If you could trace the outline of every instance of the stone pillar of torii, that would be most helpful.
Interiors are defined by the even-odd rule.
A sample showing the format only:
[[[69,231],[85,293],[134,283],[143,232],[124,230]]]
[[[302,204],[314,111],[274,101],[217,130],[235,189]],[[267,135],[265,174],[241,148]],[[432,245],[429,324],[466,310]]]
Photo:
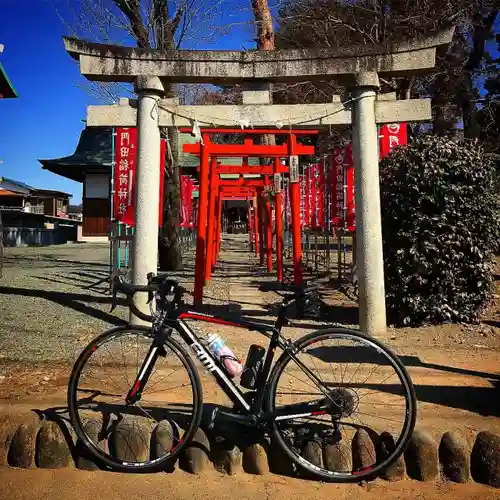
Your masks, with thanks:
[[[138,127],[137,173],[135,215],[135,239],[132,263],[134,284],[146,284],[146,274],[157,270],[160,140],[159,127],[240,127],[317,128],[323,126],[352,125],[352,144],[355,167],[357,260],[359,291],[360,330],[371,335],[383,334],[386,330],[386,320],[377,135],[377,124],[431,120],[430,99],[389,100],[378,94],[380,88],[379,76],[386,78],[421,74],[435,67],[436,47],[449,45],[454,34],[452,28],[424,38],[386,46],[366,46],[360,50],[349,46],[340,51],[321,49],[260,51],[162,51],[98,44],[68,38],[64,39],[66,51],[79,62],[81,74],[91,81],[134,82],[138,100],[121,100],[120,104],[109,106],[88,106],[87,126]],[[176,83],[246,84],[261,87],[273,82],[322,81],[333,79],[345,86],[347,98],[323,104],[270,105],[268,90],[254,90],[245,96],[244,105],[184,106],[173,100],[161,99],[164,91],[161,80]],[[136,304],[140,310],[148,311],[146,294],[137,294]]]

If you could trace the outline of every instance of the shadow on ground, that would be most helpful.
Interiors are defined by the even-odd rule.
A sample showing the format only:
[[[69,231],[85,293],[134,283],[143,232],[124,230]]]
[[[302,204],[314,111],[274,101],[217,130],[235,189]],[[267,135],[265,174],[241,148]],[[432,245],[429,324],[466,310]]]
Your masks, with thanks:
[[[89,303],[104,304],[112,305],[112,297],[106,296],[99,296],[87,294],[61,292],[46,290],[0,286],[0,295],[12,295],[24,297],[29,297],[42,298],[72,309],[76,311],[117,326],[127,324],[125,321],[111,314],[89,305]],[[117,299],[117,305],[126,305],[124,299]]]

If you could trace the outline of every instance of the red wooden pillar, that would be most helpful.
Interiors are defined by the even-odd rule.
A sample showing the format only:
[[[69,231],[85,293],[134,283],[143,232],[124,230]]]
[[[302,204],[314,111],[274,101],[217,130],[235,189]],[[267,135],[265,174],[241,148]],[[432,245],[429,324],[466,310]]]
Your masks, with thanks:
[[[291,212],[292,234],[293,261],[294,277],[294,283],[299,286],[302,282],[302,276],[301,263],[302,259],[301,236],[300,213],[300,186],[299,182],[290,182],[290,204]],[[290,154],[293,155],[296,149],[296,136],[292,133],[290,136]]]
[[[253,199],[254,217],[254,222],[253,226],[254,236],[255,254],[258,258],[259,254],[259,241],[258,220],[258,202],[257,204],[258,198],[257,193],[256,193]]]
[[[221,243],[222,229],[222,195],[219,189],[218,194],[217,204],[218,206],[217,225],[216,242],[216,258],[217,258],[220,252]],[[216,259],[215,259],[214,264],[215,266],[216,260]]]
[[[215,210],[216,196],[218,189],[218,184],[217,180],[218,176],[216,169],[217,165],[217,158],[214,156],[211,160],[209,178],[210,176],[210,185],[207,222],[207,247],[205,265],[205,284],[211,279],[211,274],[213,258],[213,255],[215,251],[214,245],[215,223],[215,216],[216,218]]]
[[[250,197],[247,201],[247,205],[248,213],[247,218],[248,222],[249,240],[249,246],[251,252],[254,249],[252,248],[254,236],[253,235],[253,216],[251,206],[251,202]]]
[[[214,224],[213,245],[213,249],[211,263],[212,273],[217,261],[218,251],[218,243],[219,239],[218,237],[218,233],[220,229],[219,224],[219,202],[220,192],[217,185],[215,197],[215,203]]]
[[[311,209],[310,186],[310,177],[309,179],[310,170],[306,166],[307,170],[304,174],[305,179],[304,210],[304,226],[309,227],[311,226]]]
[[[207,230],[208,194],[209,172],[209,146],[210,140],[208,135],[204,135],[204,144],[201,148],[200,168],[199,196],[197,222],[197,241],[196,248],[195,271],[194,304],[202,304],[203,300],[204,275],[205,269],[205,257]]]
[[[277,280],[282,283],[283,279],[283,235],[282,202],[282,195],[281,187],[278,188],[280,189],[275,192],[275,220],[276,242],[276,250],[277,272]],[[280,159],[276,157],[275,162],[275,173],[280,165]]]
[[[265,240],[266,246],[266,251],[267,271],[271,274],[273,269],[272,262],[272,242],[273,238],[272,233],[272,216],[271,205],[269,195],[266,195],[265,200],[263,197],[265,216],[265,228],[266,236]],[[264,183],[266,186],[270,186],[269,176],[266,175],[264,178]]]
[[[259,214],[258,219],[259,249],[259,253],[260,265],[264,266],[266,254],[265,249],[265,214],[263,198],[261,189],[258,189],[257,194],[257,205]]]

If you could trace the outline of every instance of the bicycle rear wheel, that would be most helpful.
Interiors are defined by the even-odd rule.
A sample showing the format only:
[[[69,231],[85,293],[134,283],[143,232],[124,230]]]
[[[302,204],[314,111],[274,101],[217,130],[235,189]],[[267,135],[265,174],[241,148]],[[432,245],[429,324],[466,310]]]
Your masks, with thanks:
[[[285,352],[277,362],[270,376],[267,397],[267,411],[276,412],[273,433],[277,442],[297,465],[324,480],[334,482],[357,482],[375,477],[397,460],[404,451],[414,429],[416,417],[416,397],[410,377],[400,360],[386,347],[378,341],[356,331],[338,328],[314,332],[297,340],[292,354]]]
[[[151,330],[145,327],[124,326],[109,330],[91,342],[81,354],[74,366],[68,386],[68,404],[71,421],[79,440],[97,461],[107,467],[120,471],[138,471],[151,472],[173,462],[194,434],[200,422],[203,401],[201,384],[194,363],[185,350],[174,338],[170,337],[166,341],[138,401],[129,405],[125,401],[153,341]]]

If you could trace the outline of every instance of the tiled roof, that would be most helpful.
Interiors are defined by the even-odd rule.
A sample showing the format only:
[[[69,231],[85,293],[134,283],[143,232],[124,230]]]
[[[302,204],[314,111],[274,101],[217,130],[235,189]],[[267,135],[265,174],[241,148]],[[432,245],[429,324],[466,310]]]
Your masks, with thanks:
[[[18,97],[17,91],[15,89],[4,68],[0,62],[0,98],[14,98]]]
[[[84,172],[90,170],[95,171],[101,170],[105,172],[109,171],[111,167],[113,150],[112,145],[112,128],[108,127],[89,127],[82,130],[78,144],[75,151],[72,155],[64,157],[52,159],[39,160],[43,168],[60,175],[79,181],[83,180]],[[182,152],[182,145],[186,143],[194,143],[198,140],[190,134],[182,132],[179,136],[179,166],[182,168],[197,167],[199,164],[199,160],[196,156]],[[243,162],[241,158],[221,158],[220,163],[228,165],[239,165]],[[249,158],[249,165],[259,165],[258,158]]]

